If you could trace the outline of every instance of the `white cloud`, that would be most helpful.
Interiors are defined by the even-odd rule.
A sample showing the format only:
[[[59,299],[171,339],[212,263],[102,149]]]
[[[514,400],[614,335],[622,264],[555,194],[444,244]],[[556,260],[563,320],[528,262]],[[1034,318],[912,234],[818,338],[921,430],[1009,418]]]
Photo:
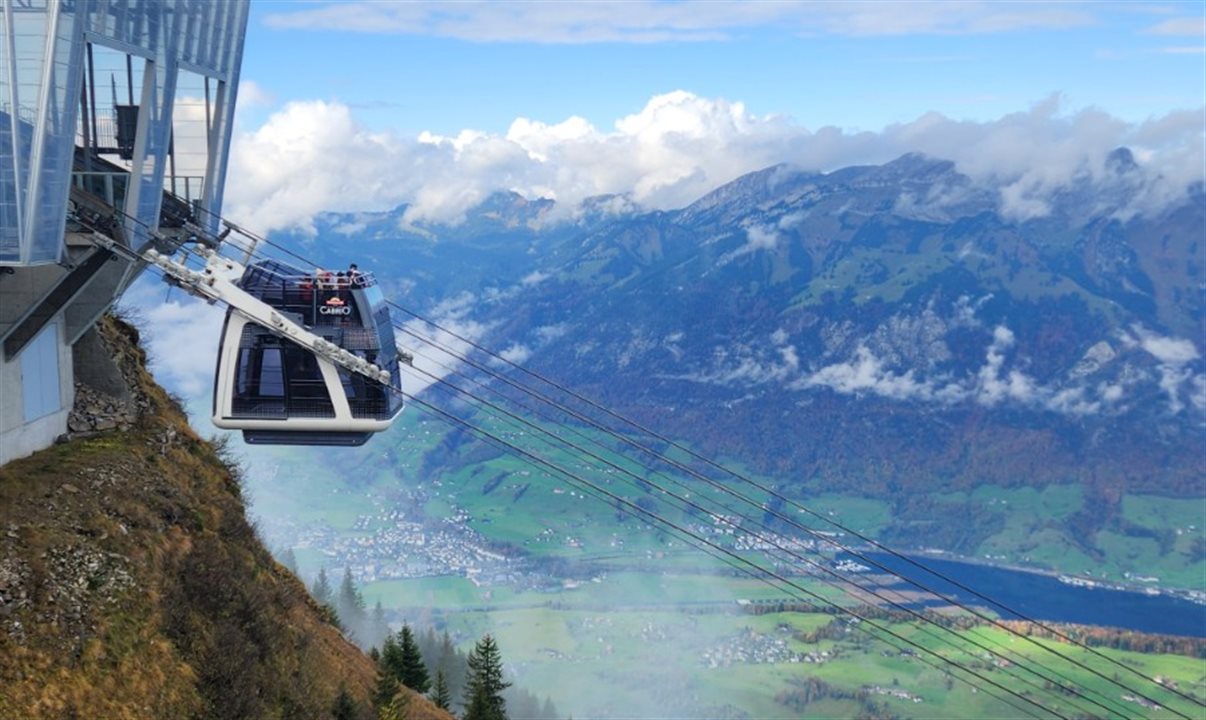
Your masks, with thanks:
[[[773,382],[787,382],[799,374],[801,367],[798,351],[793,345],[779,344],[770,357],[751,347],[742,345],[731,348],[717,348],[714,353],[713,367],[706,371],[689,373],[681,375],[664,375],[665,378],[721,385],[755,385]],[[681,354],[674,345],[685,336],[681,333],[674,333],[664,339],[666,347],[677,359]]]
[[[1175,366],[1183,365],[1199,358],[1200,354],[1191,340],[1180,338],[1159,336],[1142,328],[1135,328],[1140,337],[1140,347],[1162,363]]]
[[[1026,359],[1011,357],[1019,350],[1016,335],[1004,324],[993,327],[981,367],[958,376],[925,361],[933,357],[934,340],[947,332],[924,318],[914,321],[890,320],[855,345],[844,326],[832,326],[837,338],[824,355],[841,358],[815,369],[804,366],[783,328],[771,333],[769,346],[716,346],[708,369],[661,377],[733,387],[776,383],[795,391],[826,389],[845,395],[872,395],[899,401],[913,401],[945,406],[973,403],[986,407],[1018,407],[1075,417],[1128,411],[1127,398],[1138,384],[1158,386],[1168,397],[1167,410],[1173,416],[1186,408],[1185,398],[1200,411],[1206,410],[1206,375],[1187,366],[1201,357],[1191,344],[1175,338],[1164,338],[1138,326],[1133,329],[1143,339],[1124,333],[1120,336],[1123,353],[1145,351],[1163,361],[1154,370],[1116,361],[1121,353],[1103,341],[1092,346],[1064,378],[1044,382],[1022,370]],[[973,304],[969,298],[961,298],[954,308],[957,320],[948,327],[966,326],[985,297]],[[908,351],[907,344],[885,342],[885,338],[919,336],[927,350],[919,354]],[[1110,363],[1120,370],[1108,380],[1089,381],[1089,377]]]
[[[415,319],[404,324],[398,333],[400,345],[414,355],[412,372],[403,367],[403,389],[407,394],[416,395],[459,369],[461,362],[459,358],[474,353],[473,344],[481,340],[489,330],[491,326],[470,319],[469,315],[477,305],[478,298],[470,292],[464,292],[440,303],[428,313],[434,324]]]
[[[717,265],[722,266],[745,255],[762,250],[773,251],[778,247],[780,237],[775,228],[769,228],[751,224],[746,230],[746,242],[734,250],[720,257],[717,261]]]
[[[535,333],[541,344],[546,343],[561,337],[568,333],[570,326],[568,323],[560,323],[551,325],[541,326],[536,328]]]
[[[502,359],[511,363],[522,364],[528,360],[532,354],[532,350],[524,344],[512,344],[499,354]]]
[[[1166,20],[1145,30],[1145,33],[1153,35],[1191,37],[1201,38],[1206,35],[1206,17],[1182,17]]]
[[[412,139],[360,127],[345,104],[317,101],[289,103],[255,130],[235,135],[227,195],[227,215],[261,232],[290,225],[307,229],[317,211],[385,210],[404,202],[410,205],[405,222],[454,221],[493,192],[509,189],[530,198],[541,196],[557,199],[559,212],[569,215],[587,198],[609,194],[654,210],[682,207],[720,185],[749,172],[785,162],[801,168],[825,171],[855,164],[882,163],[912,151],[950,160],[975,182],[998,189],[1001,211],[1019,220],[1047,213],[1052,197],[1075,182],[1106,183],[1116,180],[1104,160],[1115,147],[1131,146],[1142,169],[1127,185],[1129,204],[1122,214],[1161,208],[1183,195],[1189,183],[1203,179],[1204,153],[1200,111],[1177,111],[1133,125],[1093,109],[1061,114],[1058,97],[992,122],[955,121],[935,113],[876,132],[849,133],[829,126],[812,132],[783,116],[751,114],[742,103],[676,91],[652,97],[642,110],[617,120],[609,132],[576,117],[554,125],[518,118],[504,136],[467,129],[451,137],[424,133]],[[750,250],[767,246],[772,228],[750,229]],[[953,200],[945,196],[913,200],[933,210]]]
[[[540,284],[551,276],[550,274],[543,272],[539,270],[535,270],[524,277],[521,281],[521,285],[526,286],[532,286]]]
[[[1132,327],[1138,338],[1138,343],[1141,348],[1158,360],[1159,386],[1168,397],[1169,411],[1174,414],[1180,412],[1185,406],[1180,393],[1187,382],[1192,381],[1188,391],[1189,398],[1197,408],[1198,404],[1196,382],[1193,371],[1184,366],[1202,357],[1192,341],[1181,338],[1160,336],[1138,324]]]
[[[260,106],[269,106],[275,104],[276,100],[275,96],[269,92],[256,82],[246,79],[242,79],[239,83],[237,97],[237,107],[242,108]]]
[[[618,13],[616,3],[584,0],[577,2],[542,3],[348,2],[326,4],[295,11],[270,13],[264,19],[269,27],[438,36],[481,42],[585,43],[610,42],[719,41],[750,28],[769,27],[784,33],[862,36],[925,34],[981,34],[1040,28],[1056,29],[1087,25],[1096,19],[1091,7],[1078,3],[1054,2],[1031,3],[961,2],[864,3],[727,0],[699,3],[629,0]]]
[[[126,293],[122,300],[122,307],[131,309],[142,318],[148,330],[144,339],[149,349],[151,371],[159,382],[171,391],[191,400],[211,394],[218,347],[225,313],[224,308],[207,304],[176,290],[165,300],[166,286],[149,274]]]
[[[1198,374],[1192,379],[1189,397],[1195,408],[1199,411],[1206,412],[1206,374]]]
[[[929,384],[917,382],[912,371],[900,374],[885,368],[882,362],[865,346],[860,346],[856,352],[856,357],[850,362],[829,365],[791,385],[792,389],[804,389],[814,387],[826,387],[844,394],[856,394],[867,392],[898,400],[927,399],[933,397],[933,389]]]
[[[892,370],[866,346],[860,346],[849,361],[830,364],[789,384],[790,389],[802,390],[824,387],[843,394],[872,394],[891,399],[930,402],[942,405],[954,405],[970,400],[987,407],[1008,404],[1075,416],[1097,414],[1105,403],[1117,402],[1123,394],[1120,386],[1098,385],[1095,394],[1087,387],[1063,387],[1042,385],[1034,378],[1018,370],[1003,371],[1006,350],[1014,344],[1013,332],[999,325],[987,350],[985,363],[974,376],[960,380],[945,377],[921,378],[912,370],[902,373]]]

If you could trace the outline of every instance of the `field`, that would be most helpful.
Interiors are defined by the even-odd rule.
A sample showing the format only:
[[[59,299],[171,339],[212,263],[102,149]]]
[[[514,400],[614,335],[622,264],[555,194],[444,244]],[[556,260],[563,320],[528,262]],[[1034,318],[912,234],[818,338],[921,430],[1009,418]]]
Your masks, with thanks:
[[[753,587],[736,579],[645,575],[630,572],[554,594],[496,595],[489,604],[463,586],[454,591],[439,580],[427,579],[372,585],[365,592],[414,614],[424,602],[435,600],[428,618],[448,629],[466,650],[481,633],[493,632],[517,683],[549,693],[556,704],[577,717],[708,717],[795,718],[801,709],[785,704],[790,691],[806,678],[821,680],[836,696],[808,703],[808,716],[852,716],[867,699],[906,718],[1026,717],[1024,712],[993,697],[990,680],[1038,699],[1056,712],[1073,713],[1085,703],[1043,693],[1042,682],[1015,668],[999,667],[985,661],[983,652],[965,643],[968,637],[1019,662],[1040,662],[1118,713],[1132,718],[1164,715],[1121,700],[1121,693],[1102,678],[1047,653],[1041,647],[994,629],[962,630],[955,641],[945,631],[904,624],[886,624],[891,631],[921,647],[913,653],[900,653],[900,641],[875,639],[856,625],[841,622],[837,638],[805,642],[801,636],[834,622],[830,614],[789,612],[748,615],[731,599],[753,594]],[[1206,669],[1201,660],[1171,655],[1099,651],[1148,677],[1173,678],[1181,688],[1206,697]],[[1118,668],[1070,644],[1059,644],[1058,652],[1110,677]],[[926,654],[928,649],[973,668],[987,679],[970,678],[980,689],[947,674],[940,658]],[[1162,689],[1142,681],[1145,691],[1159,695]],[[672,605],[674,597],[691,597],[691,604]],[[630,608],[636,604],[661,602],[662,607]],[[820,663],[803,660],[827,653]]]

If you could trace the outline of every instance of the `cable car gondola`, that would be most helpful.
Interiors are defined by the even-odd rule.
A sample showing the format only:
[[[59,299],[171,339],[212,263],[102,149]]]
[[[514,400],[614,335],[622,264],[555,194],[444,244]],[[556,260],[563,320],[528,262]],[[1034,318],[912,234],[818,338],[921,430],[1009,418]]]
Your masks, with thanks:
[[[268,306],[279,327],[273,330],[252,320],[233,303],[226,315],[215,375],[213,422],[217,427],[242,430],[248,444],[273,444],[359,446],[375,433],[387,429],[402,410],[399,360],[389,308],[371,273],[352,272],[337,276],[323,271],[306,272],[276,260],[261,260],[246,267],[236,285],[242,292]],[[299,325],[317,346],[336,353],[342,350],[376,366],[379,380],[351,370],[329,359],[329,355],[288,338],[280,327]]]

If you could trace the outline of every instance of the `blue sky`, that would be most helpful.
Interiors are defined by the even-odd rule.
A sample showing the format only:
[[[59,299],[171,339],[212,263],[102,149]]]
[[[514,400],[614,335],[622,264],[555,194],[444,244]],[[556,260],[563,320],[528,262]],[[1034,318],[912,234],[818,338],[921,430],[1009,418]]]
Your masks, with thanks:
[[[676,208],[745,173],[783,161],[823,172],[847,164],[884,162],[911,150],[951,159],[972,178],[1001,183],[1004,211],[1024,217],[1044,213],[1043,195],[1076,178],[1099,173],[1104,155],[1121,144],[1133,148],[1141,165],[1174,186],[1148,194],[1168,198],[1202,175],[1206,100],[1206,5],[1202,2],[654,2],[297,2],[254,0],[247,37],[227,210],[262,229],[307,225],[315,212],[384,210],[405,203],[413,220],[455,221],[469,207],[498,189],[557,199],[562,208],[598,194],[623,194],[645,208]]]
[[[492,8],[469,3],[307,3],[255,0],[249,25],[243,73],[277,102],[301,99],[337,100],[354,107],[358,119],[370,127],[449,134],[465,128],[502,132],[518,115],[553,123],[578,114],[600,127],[638,109],[653,95],[681,89],[703,96],[743,101],[754,114],[784,113],[803,126],[874,130],[935,110],[953,118],[985,120],[1022,109],[1056,92],[1072,107],[1096,106],[1132,122],[1174,108],[1200,107],[1206,97],[1202,29],[1203,3],[850,3],[845,5],[778,3],[494,3]],[[515,27],[502,26],[499,15],[513,17]]]

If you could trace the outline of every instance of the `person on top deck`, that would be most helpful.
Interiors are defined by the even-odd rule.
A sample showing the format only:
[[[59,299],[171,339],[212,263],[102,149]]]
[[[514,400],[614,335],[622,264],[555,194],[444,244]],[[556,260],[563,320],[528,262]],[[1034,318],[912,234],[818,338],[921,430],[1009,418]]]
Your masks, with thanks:
[[[316,274],[319,288],[325,290],[335,289],[334,276],[330,271],[328,271],[318,267]]]

